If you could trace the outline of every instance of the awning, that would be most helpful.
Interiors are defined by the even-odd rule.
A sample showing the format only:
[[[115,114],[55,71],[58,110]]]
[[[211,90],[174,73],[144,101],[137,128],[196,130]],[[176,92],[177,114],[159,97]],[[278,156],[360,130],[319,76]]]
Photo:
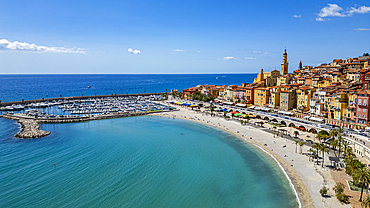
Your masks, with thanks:
[[[251,106],[247,108],[251,109],[254,109],[256,107],[254,106]]]

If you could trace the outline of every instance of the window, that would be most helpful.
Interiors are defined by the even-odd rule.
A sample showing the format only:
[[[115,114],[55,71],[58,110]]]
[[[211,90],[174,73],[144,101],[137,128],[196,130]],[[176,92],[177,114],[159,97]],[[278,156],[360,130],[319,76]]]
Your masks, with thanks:
[[[365,115],[362,115],[363,118],[365,118]]]
[[[360,112],[360,109],[358,109],[358,112]]]
[[[366,111],[366,109],[363,109],[364,114]]]

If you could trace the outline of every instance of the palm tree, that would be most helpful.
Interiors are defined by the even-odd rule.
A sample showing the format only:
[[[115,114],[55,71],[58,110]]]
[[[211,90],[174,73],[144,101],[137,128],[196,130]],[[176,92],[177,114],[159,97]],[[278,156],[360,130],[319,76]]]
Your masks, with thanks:
[[[294,131],[294,134],[296,138],[298,138],[296,137],[300,134],[299,133],[298,131]]]
[[[317,156],[316,152],[317,151],[311,148],[308,150],[310,153],[309,161],[310,159],[310,158],[315,156],[316,154]]]
[[[359,201],[362,201],[362,196],[364,187],[367,186],[370,182],[370,172],[366,167],[363,167],[359,168],[354,172],[353,177],[354,182],[358,184],[361,184],[361,193]]]
[[[352,147],[347,147],[346,153],[346,157],[350,156],[354,157],[355,155],[353,152]]]
[[[341,134],[339,134],[337,141],[338,139],[338,160],[339,160],[341,152],[342,152],[342,148],[344,141],[343,143],[344,140]]]
[[[295,153],[297,153],[297,145],[299,142],[299,140],[295,140],[296,150],[295,148]]]
[[[329,136],[334,138],[335,140],[335,136],[336,138],[338,136],[338,132],[336,128],[333,129],[329,132]]]
[[[329,153],[329,151],[326,147],[325,144],[319,144],[319,149],[322,153],[322,158],[323,156],[322,161],[322,166],[323,168],[324,160],[324,155],[325,151],[327,153]]]
[[[353,157],[348,157],[347,159],[346,157],[345,163],[346,165],[345,170],[346,174],[351,175],[351,176],[355,174],[354,173],[358,170],[357,169],[365,167],[366,166],[357,159],[353,159]]]
[[[335,151],[337,146],[338,148],[339,144],[338,140],[334,140],[336,139],[332,140],[331,139],[330,144],[334,150],[335,157],[336,156],[337,156],[336,152]]]
[[[316,163],[318,164],[319,154],[318,156],[319,149],[320,147],[318,143],[314,143],[316,144],[312,145],[312,148],[316,149],[317,161]]]
[[[299,142],[300,150],[301,155],[302,153],[302,147],[305,143],[306,142],[303,141]]]

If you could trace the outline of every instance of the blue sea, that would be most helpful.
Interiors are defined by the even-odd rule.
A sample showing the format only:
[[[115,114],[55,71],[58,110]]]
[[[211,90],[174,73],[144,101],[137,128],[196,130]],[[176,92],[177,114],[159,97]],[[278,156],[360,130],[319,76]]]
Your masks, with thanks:
[[[239,85],[242,83],[252,83],[257,74],[152,74],[148,75],[140,74],[116,74],[102,75],[97,75],[0,75],[0,99],[2,102],[22,100],[28,100],[57,97],[61,95],[65,97],[71,96],[90,95],[101,95],[135,93],[164,92],[173,89],[183,90],[190,87],[194,87],[200,84],[228,85],[235,84]]]
[[[274,161],[254,147],[241,141],[233,135],[215,128],[184,120],[153,116],[134,117],[65,124],[42,124],[40,128],[52,132],[49,136],[37,139],[23,140],[12,137],[19,131],[19,127],[14,120],[0,119],[0,207],[255,207],[298,207],[297,201],[288,181]],[[255,76],[247,75],[228,75],[12,75],[0,76],[1,86],[13,92],[0,91],[1,98],[8,101],[13,100],[27,99],[44,94],[45,89],[51,98],[55,95],[72,96],[76,93],[89,93],[90,89],[95,89],[98,94],[107,94],[110,89],[112,93],[139,92],[145,89],[149,92],[175,88],[179,90],[200,84],[238,84],[250,81]],[[184,76],[192,77],[192,81],[180,83]],[[63,88],[62,80],[72,85]],[[237,81],[233,82],[229,76],[234,76]],[[22,92],[15,91],[11,86],[22,90]],[[89,89],[85,85],[95,87]],[[225,83],[219,82],[224,78]]]

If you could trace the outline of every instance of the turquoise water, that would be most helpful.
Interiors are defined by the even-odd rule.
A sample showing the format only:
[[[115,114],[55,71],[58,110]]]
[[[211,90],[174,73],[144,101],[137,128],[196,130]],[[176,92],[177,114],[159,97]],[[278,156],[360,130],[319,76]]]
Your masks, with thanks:
[[[20,129],[14,121],[0,119],[0,207],[255,207],[297,207],[297,202],[286,178],[274,162],[264,154],[237,139],[231,134],[203,125],[183,120],[158,117],[143,116],[67,124],[44,124],[41,128],[53,132],[49,136],[40,139],[28,140],[19,140],[12,136]]]

